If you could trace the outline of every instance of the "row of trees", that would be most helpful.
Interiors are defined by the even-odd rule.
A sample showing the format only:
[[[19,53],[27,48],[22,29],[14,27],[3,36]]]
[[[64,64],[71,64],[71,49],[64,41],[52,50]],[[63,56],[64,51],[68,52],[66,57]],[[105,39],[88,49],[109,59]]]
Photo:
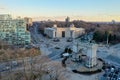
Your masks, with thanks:
[[[109,43],[116,43],[120,42],[120,34],[119,29],[120,27],[116,26],[118,27],[114,26],[116,27],[112,26],[114,27],[101,27],[95,30],[97,31],[94,32],[93,39],[94,40],[97,42],[104,42],[108,44]]]
[[[71,23],[72,24],[72,23],[75,25],[75,27],[80,28],[80,27],[85,28],[87,32],[90,32],[92,30],[93,31],[95,28],[96,27],[96,24],[90,23],[89,22],[85,22],[80,20],[76,20],[71,22],[69,22],[66,24],[66,22],[65,21],[46,21],[46,22],[36,22],[39,25],[39,30],[40,32],[43,32],[45,27],[46,28],[46,27],[53,27],[54,24],[57,24],[58,27],[69,27]],[[67,26],[68,25],[68,26]]]
[[[87,22],[80,20],[75,20],[67,23],[69,26],[66,26],[66,23],[65,21],[49,21],[41,22],[43,21],[39,22],[35,22],[39,25],[39,30],[42,31],[44,31],[44,28],[49,27],[53,27],[54,24],[57,24],[59,28],[60,27],[68,27],[71,26],[69,25],[73,23],[75,26],[75,27],[80,28],[80,27],[85,28],[86,31],[89,32],[94,31],[99,28],[100,29],[107,29],[105,28],[113,29],[114,27],[114,30],[118,28],[118,26],[120,26],[119,24],[113,24],[101,23],[97,23]],[[119,30],[120,30],[120,29],[119,28]]]

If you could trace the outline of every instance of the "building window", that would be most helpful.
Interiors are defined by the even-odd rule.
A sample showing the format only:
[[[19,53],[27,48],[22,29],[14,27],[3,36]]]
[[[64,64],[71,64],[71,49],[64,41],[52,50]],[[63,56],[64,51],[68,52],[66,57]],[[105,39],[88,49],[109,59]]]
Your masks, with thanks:
[[[56,38],[56,34],[57,34],[55,31],[55,36]]]
[[[62,31],[62,37],[65,37],[65,31]]]

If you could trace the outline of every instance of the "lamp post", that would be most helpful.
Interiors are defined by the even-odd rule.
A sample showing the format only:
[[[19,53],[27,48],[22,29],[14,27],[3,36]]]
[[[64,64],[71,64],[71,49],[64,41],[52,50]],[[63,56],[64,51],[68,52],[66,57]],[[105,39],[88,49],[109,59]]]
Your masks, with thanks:
[[[107,46],[109,42],[109,32],[107,35]]]
[[[0,79],[2,80],[2,75],[0,71]]]

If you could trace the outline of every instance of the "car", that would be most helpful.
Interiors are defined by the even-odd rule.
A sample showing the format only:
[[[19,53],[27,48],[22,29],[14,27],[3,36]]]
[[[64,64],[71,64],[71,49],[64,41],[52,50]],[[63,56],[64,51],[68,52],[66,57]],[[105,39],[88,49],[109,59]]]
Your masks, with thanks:
[[[67,42],[72,42],[73,40],[73,38],[69,38],[68,37]]]
[[[9,70],[11,68],[8,66],[6,66],[6,70]]]
[[[55,49],[60,49],[60,48],[56,46]]]
[[[2,71],[5,71],[10,70],[11,67],[9,66],[7,66],[3,68]]]
[[[12,61],[12,65],[15,66],[19,65],[18,64],[17,61]]]
[[[58,42],[61,41],[57,38],[54,38],[53,40],[54,42]]]

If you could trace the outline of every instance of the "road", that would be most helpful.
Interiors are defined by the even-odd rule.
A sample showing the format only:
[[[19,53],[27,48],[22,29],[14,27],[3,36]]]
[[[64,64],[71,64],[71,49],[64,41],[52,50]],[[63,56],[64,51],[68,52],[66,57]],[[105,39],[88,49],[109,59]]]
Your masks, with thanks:
[[[45,37],[41,34],[38,32],[38,26],[36,22],[35,24],[34,22],[33,27],[31,30],[30,28],[31,36],[34,42],[32,43],[35,45],[40,47],[41,52],[49,57],[50,59],[55,60],[59,59],[60,58],[60,54],[64,51],[65,47],[71,45],[71,42],[66,42],[66,39],[60,39],[60,42],[54,42],[53,39],[49,39]],[[61,49],[55,49],[55,47],[59,47]]]

